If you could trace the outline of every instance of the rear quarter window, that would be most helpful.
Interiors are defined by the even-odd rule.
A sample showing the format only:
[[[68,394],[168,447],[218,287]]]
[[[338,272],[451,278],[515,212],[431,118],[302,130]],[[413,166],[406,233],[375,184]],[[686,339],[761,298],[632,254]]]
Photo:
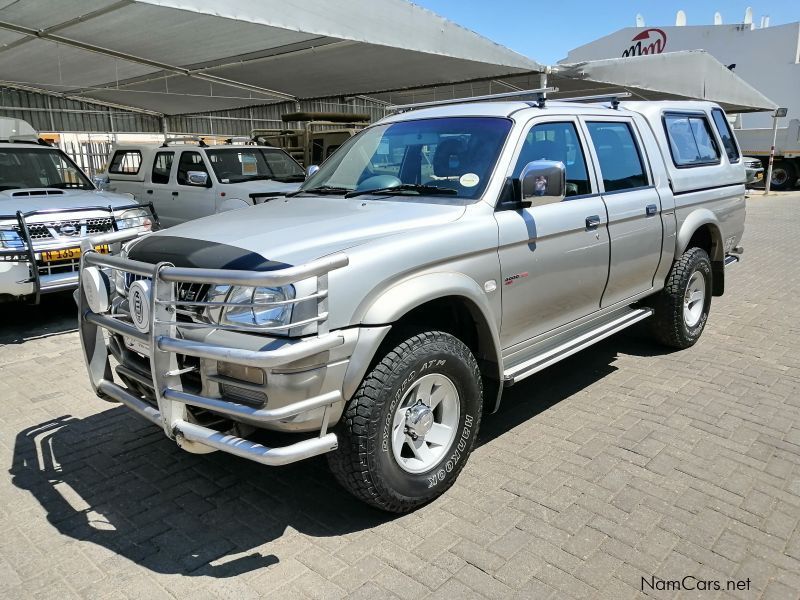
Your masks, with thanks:
[[[673,163],[678,167],[693,167],[717,164],[720,162],[720,153],[707,118],[704,114],[693,114],[669,113],[664,115],[663,120],[666,134],[669,142]]]
[[[722,110],[716,108],[712,110],[712,116],[724,148],[730,162],[733,163],[738,162],[740,155],[732,130],[725,114]]]
[[[141,168],[142,158],[140,151],[136,150],[120,150],[115,152],[109,167],[108,172],[112,174],[133,175],[138,174]]]

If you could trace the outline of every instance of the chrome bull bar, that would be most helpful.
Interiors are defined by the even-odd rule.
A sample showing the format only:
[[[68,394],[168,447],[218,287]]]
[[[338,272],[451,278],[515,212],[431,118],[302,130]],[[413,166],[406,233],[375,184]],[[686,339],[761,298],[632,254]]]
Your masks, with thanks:
[[[106,270],[117,270],[150,278],[152,287],[149,299],[149,328],[145,334],[129,322],[109,312],[92,312],[83,284],[79,290],[79,314],[81,341],[92,387],[99,396],[119,401],[141,416],[162,427],[166,435],[188,450],[197,450],[196,445],[223,451],[268,465],[281,465],[331,451],[338,447],[336,435],[328,432],[329,414],[334,405],[343,401],[341,390],[335,390],[273,409],[257,408],[223,399],[194,394],[183,389],[178,355],[265,368],[282,366],[323,353],[344,344],[344,337],[329,331],[327,305],[328,272],[348,265],[347,255],[334,255],[302,265],[266,272],[176,267],[168,263],[150,264],[95,252],[94,247],[103,243],[126,241],[125,231],[121,231],[85,240],[81,260],[81,282],[87,267],[93,266]],[[316,290],[311,294],[292,299],[292,303],[317,302],[317,335],[271,350],[248,350],[183,339],[179,336],[176,306],[183,303],[177,298],[176,290],[179,283],[273,287],[285,285],[316,277]],[[256,425],[285,419],[313,410],[324,409],[318,437],[302,440],[288,446],[272,448],[191,422],[188,406],[200,408],[247,423]],[[149,349],[150,370],[157,407],[150,404],[126,388],[114,382],[104,330],[146,343]],[[192,324],[220,330],[219,324]]]

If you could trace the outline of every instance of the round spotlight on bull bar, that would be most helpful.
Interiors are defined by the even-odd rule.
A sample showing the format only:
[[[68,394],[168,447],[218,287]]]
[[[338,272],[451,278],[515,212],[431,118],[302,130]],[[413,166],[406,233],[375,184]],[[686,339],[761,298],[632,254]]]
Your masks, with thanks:
[[[111,283],[109,277],[97,267],[91,266],[84,268],[81,279],[81,285],[89,307],[93,312],[98,314],[107,312],[110,306],[109,295]]]
[[[128,292],[129,308],[131,319],[134,325],[140,332],[145,333],[149,332],[150,322],[150,308],[151,282],[148,280],[137,280],[131,284]]]

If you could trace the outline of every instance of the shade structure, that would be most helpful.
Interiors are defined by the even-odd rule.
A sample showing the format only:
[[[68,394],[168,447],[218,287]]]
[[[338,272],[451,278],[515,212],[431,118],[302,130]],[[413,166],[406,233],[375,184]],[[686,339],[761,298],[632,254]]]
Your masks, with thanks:
[[[226,109],[287,100],[371,93],[542,71],[542,65],[404,0],[66,0],[28,0],[0,3],[0,84],[145,110],[161,114],[177,114]]]
[[[525,90],[548,86],[558,88],[557,92],[547,94],[552,99],[609,94],[628,93],[634,100],[666,100],[681,99],[710,100],[718,103],[730,113],[775,110],[776,104],[742,79],[708,53],[701,51],[683,51],[679,52],[553,65],[545,69],[545,73],[538,72],[479,82],[463,82],[459,84],[434,86],[422,89],[403,90],[381,94],[377,97],[396,105],[502,92],[507,92],[511,89]]]

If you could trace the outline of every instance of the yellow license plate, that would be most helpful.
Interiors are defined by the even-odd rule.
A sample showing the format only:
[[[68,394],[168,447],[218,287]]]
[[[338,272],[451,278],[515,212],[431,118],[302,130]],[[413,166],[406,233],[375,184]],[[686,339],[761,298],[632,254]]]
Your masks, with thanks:
[[[756,175],[756,179],[759,180],[763,179],[763,173],[757,173]]]
[[[41,260],[44,262],[54,262],[64,260],[78,259],[81,255],[81,248],[67,248],[41,252]],[[108,254],[110,249],[108,244],[103,244],[95,247],[96,251],[103,254]]]

